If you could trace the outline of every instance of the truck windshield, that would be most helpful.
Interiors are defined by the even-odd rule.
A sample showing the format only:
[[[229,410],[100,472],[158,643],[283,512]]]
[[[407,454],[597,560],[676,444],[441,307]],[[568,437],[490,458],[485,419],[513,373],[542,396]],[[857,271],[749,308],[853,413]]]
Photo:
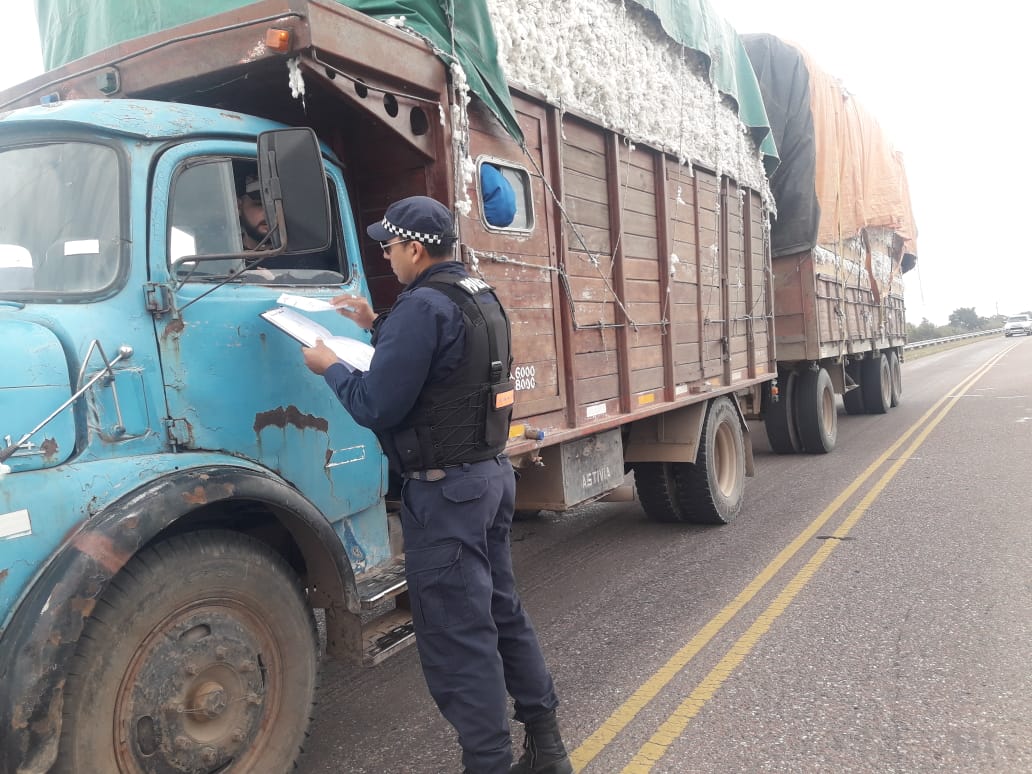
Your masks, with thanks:
[[[122,250],[118,158],[113,148],[84,142],[57,142],[0,150],[0,297],[46,302],[71,295],[92,295],[112,285],[118,276]]]

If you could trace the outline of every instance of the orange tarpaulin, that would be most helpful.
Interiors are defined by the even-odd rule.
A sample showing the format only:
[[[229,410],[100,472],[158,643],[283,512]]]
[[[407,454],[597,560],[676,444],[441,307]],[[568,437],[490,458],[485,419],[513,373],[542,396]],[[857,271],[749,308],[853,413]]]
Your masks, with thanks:
[[[917,254],[916,243],[917,231],[910,203],[909,192],[902,155],[895,150],[873,116],[857,99],[847,92],[839,80],[820,69],[805,51],[793,43],[803,58],[810,76],[809,85],[816,151],[815,189],[821,212],[817,243],[824,245],[836,245],[849,238],[857,236],[864,227],[880,227],[892,230],[904,241],[903,252]]]

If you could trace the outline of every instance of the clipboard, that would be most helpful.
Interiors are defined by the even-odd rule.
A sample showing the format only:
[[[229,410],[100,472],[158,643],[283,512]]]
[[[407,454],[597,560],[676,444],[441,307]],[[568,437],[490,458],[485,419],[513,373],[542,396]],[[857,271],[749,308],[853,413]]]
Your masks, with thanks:
[[[280,306],[260,313],[261,317],[306,347],[313,347],[320,338],[330,348],[342,363],[351,370],[368,371],[371,364],[374,348],[366,343],[350,337],[333,335],[328,329],[290,308]]]

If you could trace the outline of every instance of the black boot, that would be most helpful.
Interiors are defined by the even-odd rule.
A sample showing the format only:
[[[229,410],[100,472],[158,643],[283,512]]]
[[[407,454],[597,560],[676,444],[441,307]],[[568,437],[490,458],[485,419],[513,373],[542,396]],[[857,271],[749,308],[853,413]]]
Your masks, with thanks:
[[[525,723],[524,753],[516,764],[510,769],[510,774],[573,774],[573,768],[562,740],[554,710]]]

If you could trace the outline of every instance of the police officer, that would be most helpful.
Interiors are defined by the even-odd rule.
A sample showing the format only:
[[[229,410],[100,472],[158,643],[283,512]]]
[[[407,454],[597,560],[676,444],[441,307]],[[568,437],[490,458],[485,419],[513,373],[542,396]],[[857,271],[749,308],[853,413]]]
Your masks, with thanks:
[[[505,452],[513,394],[509,321],[489,285],[469,275],[453,257],[456,238],[451,211],[435,199],[416,195],[391,204],[382,220],[366,229],[378,241],[398,280],[406,286],[388,314],[376,316],[363,298],[343,295],[333,300],[340,313],[373,332],[374,355],[368,372],[351,372],[322,342],[303,350],[306,367],[326,380],[355,421],[375,431],[394,471],[402,476],[402,521],[408,582],[418,651],[427,685],[442,714],[457,730],[468,774],[573,774],[554,714],[559,703],[533,628],[516,592],[509,541],[514,505],[514,472]],[[513,767],[506,694],[514,698],[516,719],[526,724],[524,756]]]

